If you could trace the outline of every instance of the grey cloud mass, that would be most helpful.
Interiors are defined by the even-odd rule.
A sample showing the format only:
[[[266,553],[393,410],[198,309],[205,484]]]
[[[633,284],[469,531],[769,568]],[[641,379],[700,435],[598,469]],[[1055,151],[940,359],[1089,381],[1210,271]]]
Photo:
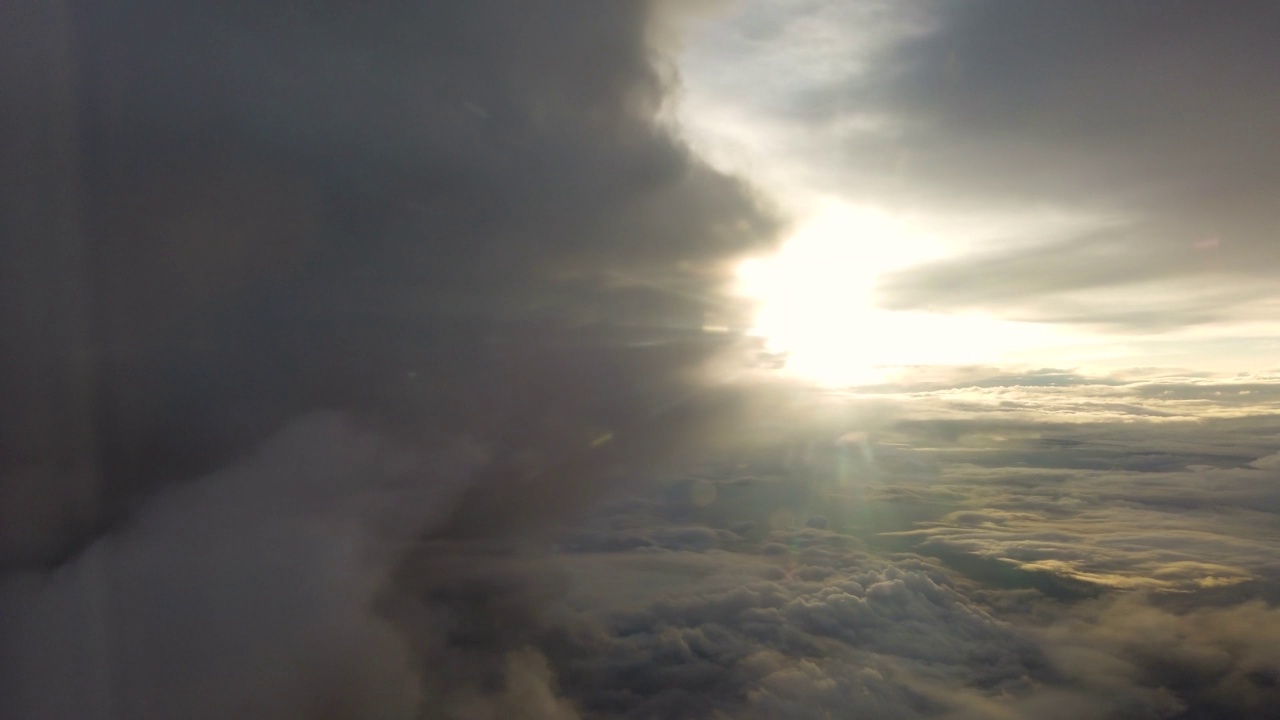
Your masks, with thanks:
[[[33,56],[71,65],[71,88],[44,83],[38,63],[20,64],[15,85],[31,115],[63,112],[78,134],[66,142],[76,171],[67,208],[43,208],[18,219],[62,214],[79,220],[80,244],[61,249],[32,231],[11,248],[8,314],[15,348],[4,355],[16,435],[10,462],[35,478],[32,455],[66,453],[49,443],[62,427],[46,408],[61,406],[37,391],[53,386],[36,327],[67,326],[83,339],[70,351],[88,388],[64,399],[87,414],[82,464],[105,476],[104,492],[66,518],[59,500],[6,521],[5,564],[48,563],[74,546],[24,537],[63,524],[53,535],[91,534],[124,515],[136,499],[167,479],[203,474],[250,449],[298,414],[336,408],[387,420],[531,445],[628,424],[690,392],[700,367],[727,344],[699,333],[704,322],[730,323],[740,311],[724,295],[728,259],[770,240],[774,220],[744,180],[715,171],[688,150],[664,115],[675,81],[665,42],[678,16],[648,3],[551,1],[543,3],[386,2],[358,9],[342,3],[77,3],[21,40]],[[35,188],[41,187],[43,138],[19,139]],[[77,286],[79,295],[49,291],[44,269]],[[74,93],[72,106],[59,105],[58,92]]]

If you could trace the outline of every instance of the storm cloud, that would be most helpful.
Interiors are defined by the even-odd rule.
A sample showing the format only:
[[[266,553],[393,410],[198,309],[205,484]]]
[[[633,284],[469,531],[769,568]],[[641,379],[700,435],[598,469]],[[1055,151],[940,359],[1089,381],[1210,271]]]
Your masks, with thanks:
[[[817,717],[852,712],[888,718],[1079,717],[1268,717],[1277,708],[1273,677],[1278,668],[1269,638],[1275,624],[1275,413],[1237,406],[1232,381],[1141,372],[1097,379],[1059,371],[1004,373],[972,386],[976,368],[953,387],[842,399],[846,410],[864,402],[896,404],[892,418],[873,423],[859,411],[828,414],[797,447],[783,443],[713,456],[652,486],[624,488],[568,526],[555,555],[537,560],[537,576],[508,570],[504,593],[516,598],[540,587],[540,618],[519,635],[546,660],[562,697],[586,717]],[[1008,417],[960,401],[958,394],[1019,396],[1024,408]],[[1125,397],[1130,413],[1102,404],[1087,411],[1094,396]],[[1171,395],[1220,397],[1179,409]],[[1068,421],[1050,411],[1070,398],[1078,406]],[[814,408],[800,402],[793,412],[812,421]]]
[[[37,210],[5,209],[19,242],[5,249],[5,410],[3,555],[5,619],[3,713],[7,717],[475,717],[570,717],[543,658],[510,637],[469,665],[464,650],[441,640],[462,617],[448,593],[408,593],[401,563],[445,562],[437,589],[468,588],[468,573],[447,562],[497,543],[538,549],[547,530],[617,483],[638,482],[643,469],[731,433],[725,421],[752,412],[726,378],[741,370],[750,350],[734,333],[703,333],[703,324],[740,324],[740,310],[724,291],[735,257],[771,241],[776,219],[745,181],[711,168],[686,147],[669,112],[679,83],[670,56],[684,12],[663,3],[550,1],[537,3],[391,2],[356,8],[340,3],[85,3],[14,15],[15,123],[6,126],[23,186],[60,190],[28,197]],[[44,218],[63,218],[66,232],[50,239]],[[482,626],[505,611],[481,612]]]

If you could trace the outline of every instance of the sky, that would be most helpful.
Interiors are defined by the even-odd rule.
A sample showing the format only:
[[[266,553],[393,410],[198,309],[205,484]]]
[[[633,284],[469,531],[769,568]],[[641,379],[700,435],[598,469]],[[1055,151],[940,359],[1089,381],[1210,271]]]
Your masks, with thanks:
[[[1110,368],[1151,363],[1235,372],[1275,368],[1274,238],[1280,223],[1273,205],[1277,98],[1270,36],[1278,19],[1269,3],[1020,3],[1016,9],[989,2],[916,3],[743,2],[694,33],[684,50],[684,121],[694,142],[719,164],[744,172],[793,209],[797,235],[819,234],[842,248],[841,264],[859,264],[856,283],[874,278],[866,303],[891,314],[876,319],[918,333],[913,313],[994,321],[985,331],[1002,346],[982,359]],[[843,219],[869,215],[886,227],[876,229]],[[920,364],[938,363],[937,353],[906,352]],[[846,327],[858,333],[859,321],[845,315]]]
[[[146,0],[0,9],[6,111],[2,278],[0,501],[0,717],[150,719],[606,720],[872,717],[890,719],[1275,718],[1280,712],[1280,339],[1275,328],[1277,145],[1280,6],[1264,2],[1048,2],[821,0],[600,0],[169,3]]]

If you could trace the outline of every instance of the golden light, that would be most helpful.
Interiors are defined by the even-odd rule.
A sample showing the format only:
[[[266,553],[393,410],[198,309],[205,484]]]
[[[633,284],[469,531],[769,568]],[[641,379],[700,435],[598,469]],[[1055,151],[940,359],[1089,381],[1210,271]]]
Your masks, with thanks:
[[[926,233],[882,213],[835,204],[822,209],[772,256],[745,259],[736,270],[740,292],[755,302],[753,332],[763,338],[769,351],[788,353],[787,371],[823,385],[848,385],[878,382],[893,368],[912,365],[969,364],[997,361],[1016,351],[1047,342],[1043,328],[976,315],[886,311],[876,306],[875,285],[883,274],[940,256],[942,247]]]

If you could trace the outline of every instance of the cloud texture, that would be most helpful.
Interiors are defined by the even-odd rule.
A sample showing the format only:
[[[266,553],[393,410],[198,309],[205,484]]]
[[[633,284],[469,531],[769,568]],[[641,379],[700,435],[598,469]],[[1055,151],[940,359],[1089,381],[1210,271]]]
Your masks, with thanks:
[[[699,369],[725,345],[698,332],[705,322],[727,323],[739,312],[722,294],[731,257],[770,239],[774,222],[745,182],[709,168],[683,145],[667,112],[676,78],[667,53],[680,15],[651,3],[532,3],[388,2],[356,10],[339,3],[283,3],[265,7],[137,2],[75,4],[62,29],[70,37],[78,134],[74,210],[82,217],[84,263],[48,272],[77,273],[86,296],[57,296],[57,312],[83,322],[86,336],[70,351],[90,366],[89,389],[71,398],[90,426],[83,463],[105,478],[82,517],[67,519],[53,500],[46,519],[14,517],[5,563],[44,564],[75,549],[37,535],[84,537],[115,521],[137,497],[176,477],[196,477],[243,453],[299,414],[335,407],[387,420],[387,425],[430,424],[438,431],[481,436],[522,435],[508,444],[538,444],[557,429],[586,442],[689,394]],[[43,382],[41,355],[15,347],[12,384]],[[6,476],[58,474],[15,450]],[[43,108],[53,90],[31,78],[24,101]],[[18,298],[33,309],[13,325],[40,324],[35,299]]]

